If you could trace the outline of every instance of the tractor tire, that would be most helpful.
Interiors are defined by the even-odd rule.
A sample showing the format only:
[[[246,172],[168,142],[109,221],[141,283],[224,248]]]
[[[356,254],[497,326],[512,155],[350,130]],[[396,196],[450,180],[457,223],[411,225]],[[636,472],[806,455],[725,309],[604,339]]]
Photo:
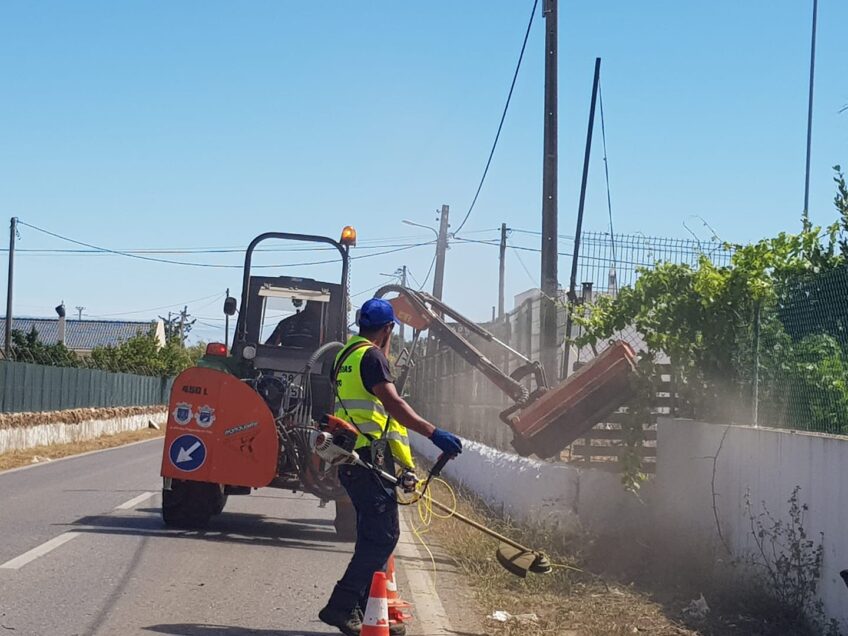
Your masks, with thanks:
[[[335,500],[336,510],[334,525],[338,540],[344,542],[355,542],[357,538],[356,523],[357,517],[355,508],[349,498],[343,498]]]
[[[212,515],[221,513],[225,504],[226,499],[221,486],[212,483],[176,480],[172,480],[170,489],[163,489],[162,498],[162,517],[166,526],[187,529],[197,529],[205,527],[208,523]]]

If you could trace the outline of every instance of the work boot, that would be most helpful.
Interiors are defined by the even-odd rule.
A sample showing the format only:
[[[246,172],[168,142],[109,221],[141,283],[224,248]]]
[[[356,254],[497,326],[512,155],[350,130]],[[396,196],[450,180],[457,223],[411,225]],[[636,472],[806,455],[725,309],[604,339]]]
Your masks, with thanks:
[[[324,623],[337,628],[340,632],[346,636],[360,636],[362,624],[358,610],[349,611],[337,609],[328,605],[319,612],[318,617]]]
[[[406,629],[405,624],[401,623],[392,623],[389,627],[389,632],[390,636],[406,636]]]

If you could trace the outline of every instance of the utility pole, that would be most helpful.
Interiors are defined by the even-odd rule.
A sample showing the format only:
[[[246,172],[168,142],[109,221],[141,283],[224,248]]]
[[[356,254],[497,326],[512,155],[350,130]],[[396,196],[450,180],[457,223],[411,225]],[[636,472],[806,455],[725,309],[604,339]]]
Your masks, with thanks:
[[[433,296],[441,301],[443,294],[445,259],[448,243],[449,213],[449,205],[442,205],[440,216],[440,226],[436,249],[436,257],[433,288]]]
[[[75,308],[78,313],[78,320],[82,321],[82,316],[83,312],[86,308],[87,307],[81,306],[76,306]]]
[[[405,289],[407,286],[407,266],[403,265],[401,268],[401,284]],[[405,343],[405,326],[402,322],[399,327],[399,335],[402,345]]]
[[[804,229],[809,229],[810,225],[809,218],[809,199],[811,160],[811,144],[814,90],[815,64],[817,19],[817,14],[818,0],[813,0],[812,30],[811,41],[810,67],[809,82],[807,127],[805,184],[803,217]]]
[[[229,349],[229,314],[225,312],[225,338],[224,345],[225,343],[225,348]],[[230,290],[231,289],[227,288],[226,293],[226,298],[230,298]]]
[[[184,330],[186,319],[188,314],[186,305],[184,308],[180,313],[179,334],[180,342],[180,346],[184,348]]]
[[[505,260],[506,251],[507,227],[505,223],[502,223],[501,227],[499,261],[499,282],[497,318],[502,319],[505,312]]]
[[[15,247],[17,232],[17,217],[12,217],[10,223],[9,259],[8,264],[7,298],[4,353],[6,359],[9,359],[11,352],[11,347],[13,323],[13,297],[14,265]]]
[[[557,138],[558,129],[557,118],[557,58],[558,36],[557,0],[545,0],[544,11],[546,26],[545,51],[544,128],[543,191],[541,259],[540,346],[542,365],[552,382],[557,370],[556,356],[557,348],[557,322],[558,276],[557,266],[558,248],[558,213],[557,180],[558,155]]]
[[[571,304],[569,308],[566,325],[566,340],[571,338],[573,323],[571,311],[577,303],[576,288],[578,262],[586,193],[592,142],[601,63],[601,58],[596,58],[595,65],[587,135],[584,156],[584,160],[574,245],[568,297]],[[565,378],[569,376],[570,344],[566,342],[561,373],[561,377]]]

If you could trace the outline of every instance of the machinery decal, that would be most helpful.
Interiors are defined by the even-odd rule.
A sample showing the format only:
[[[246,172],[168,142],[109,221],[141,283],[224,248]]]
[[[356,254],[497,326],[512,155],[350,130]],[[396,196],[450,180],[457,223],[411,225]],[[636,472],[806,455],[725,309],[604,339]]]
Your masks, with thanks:
[[[176,405],[172,413],[173,419],[178,425],[185,426],[193,419],[193,413],[191,404],[184,402],[178,402]]]
[[[186,472],[191,472],[196,470],[202,466],[206,459],[206,448],[201,439],[194,435],[190,434],[185,434],[176,438],[171,444],[169,450],[169,457],[172,464],[179,470]]]
[[[226,436],[229,436],[244,432],[250,429],[258,427],[258,422],[252,422],[240,425],[224,430],[223,434]]]
[[[209,428],[215,423],[215,409],[208,405],[204,405],[199,408],[195,418],[198,425],[202,428]]]

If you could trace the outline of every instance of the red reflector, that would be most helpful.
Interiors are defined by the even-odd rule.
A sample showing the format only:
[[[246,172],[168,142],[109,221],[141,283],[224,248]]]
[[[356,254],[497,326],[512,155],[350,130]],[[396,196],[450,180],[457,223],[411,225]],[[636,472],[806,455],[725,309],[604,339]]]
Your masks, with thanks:
[[[227,356],[227,348],[225,344],[221,343],[209,343],[206,348],[206,355],[215,356]]]

